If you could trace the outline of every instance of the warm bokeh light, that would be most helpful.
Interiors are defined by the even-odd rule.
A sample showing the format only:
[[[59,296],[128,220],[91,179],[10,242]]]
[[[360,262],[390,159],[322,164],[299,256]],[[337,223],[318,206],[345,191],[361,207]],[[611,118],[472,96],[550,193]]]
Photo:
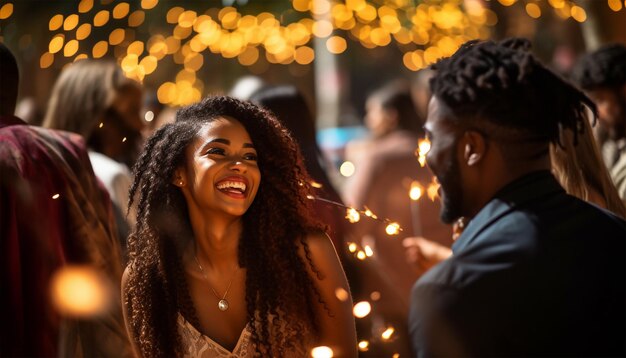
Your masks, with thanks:
[[[50,42],[49,45],[48,51],[53,54],[58,52],[63,48],[65,35],[59,34],[53,37]]]
[[[379,300],[380,300],[381,296],[380,292],[376,291],[373,291],[370,295],[370,299],[375,302]]]
[[[351,177],[355,172],[355,167],[353,163],[349,161],[344,161],[341,165],[339,169],[340,170],[340,174],[345,177]]]
[[[340,54],[344,52],[347,48],[347,44],[346,41],[343,37],[337,36],[331,36],[326,42],[326,46],[329,52],[333,53],[334,54]]]
[[[353,315],[357,318],[363,318],[370,314],[371,310],[371,306],[369,302],[367,301],[361,301],[357,303],[356,303],[353,308]]]
[[[78,9],[79,13],[86,13],[90,11],[93,7],[93,0],[81,0],[78,6]]]
[[[391,236],[398,235],[402,229],[401,228],[399,224],[395,222],[392,222],[387,225],[385,229],[386,233]]]
[[[78,21],[79,21],[78,15],[74,14],[71,14],[65,18],[65,20],[63,23],[63,28],[65,31],[69,31],[74,29],[78,25]]]
[[[76,31],[76,39],[79,40],[83,40],[87,38],[91,33],[91,24],[87,23],[80,25]]]
[[[140,10],[138,10],[131,13],[131,14],[128,18],[128,25],[131,27],[137,27],[144,23],[145,17],[145,12]]]
[[[104,56],[107,53],[108,49],[108,42],[106,41],[98,41],[100,42],[96,43],[92,49],[92,57],[95,58],[100,58]]]
[[[55,14],[57,15],[52,16],[49,22],[49,24],[48,26],[50,31],[55,31],[59,29],[63,24],[63,15],[59,14]]]
[[[0,20],[3,20],[8,18],[13,14],[13,10],[14,8],[12,3],[5,3],[0,9]]]
[[[95,16],[93,21],[93,25],[96,27],[100,27],[105,25],[109,20],[110,15],[109,11],[105,10],[100,10]]]
[[[347,210],[346,208],[346,214],[345,218],[351,223],[355,223],[360,221],[360,215],[358,211],[356,209],[352,208],[348,208]]]
[[[364,248],[364,252],[367,257],[369,257],[373,256],[374,253],[372,248],[368,245],[365,245]]]
[[[53,276],[51,280],[51,296],[53,304],[60,313],[72,316],[83,317],[88,317],[101,314],[107,310],[110,304],[110,287],[108,287],[105,280],[94,268],[86,266],[66,266],[57,271]]]
[[[621,10],[622,10],[622,1],[620,0],[608,0],[608,5],[611,10],[617,12]],[[626,0],[624,3],[624,6],[626,6]]]
[[[418,140],[418,147],[416,151],[416,155],[419,163],[422,168],[426,165],[426,156],[430,150],[431,148],[431,144],[428,138],[426,138]]]
[[[356,243],[350,243],[349,242],[348,247],[349,252],[353,253],[356,252],[356,251],[358,247]]]
[[[330,347],[324,346],[320,346],[313,348],[311,351],[311,357],[314,358],[332,358],[334,355],[333,351]]]
[[[49,67],[53,64],[54,60],[54,56],[53,54],[49,52],[45,52],[40,58],[40,68],[44,69]]]
[[[529,16],[536,19],[537,17],[538,19],[541,15],[541,10],[539,6],[535,3],[527,3],[525,9],[526,11]]]
[[[432,181],[428,186],[426,190],[428,196],[431,201],[434,201],[439,195],[439,191],[440,185],[435,176]]]
[[[510,6],[517,2],[517,0],[498,0],[502,5],[506,6]]]
[[[571,9],[571,16],[577,21],[582,23],[583,22],[587,19],[587,16],[585,11],[582,7],[574,5]]]
[[[396,330],[392,327],[388,327],[381,335],[382,340],[384,340],[385,341],[390,339],[395,331]]]
[[[112,15],[114,19],[120,19],[125,17],[128,15],[130,8],[129,4],[125,2],[119,2],[114,8],[112,12]]]
[[[297,48],[294,55],[295,61],[299,64],[303,65],[307,65],[314,61],[315,55],[314,50],[310,47],[306,46],[302,46],[302,47]]]
[[[417,181],[412,181],[409,192],[409,196],[411,200],[416,201],[420,199],[423,194],[423,188],[421,184]]]
[[[54,194],[52,197],[52,199],[56,199],[55,200],[59,198],[60,196],[61,195],[57,193],[58,194]]]
[[[66,44],[64,48],[64,56],[66,57],[70,57],[74,55],[78,51],[79,45],[78,41],[76,40],[71,40],[66,43]]]
[[[359,351],[365,352],[369,350],[369,342],[365,340],[363,340],[358,342],[358,347]]]
[[[142,0],[141,3],[141,7],[146,10],[152,9],[153,8],[158,4],[158,0]]]
[[[364,251],[360,250],[359,250],[356,255],[357,259],[361,260],[365,260],[367,257],[366,253]]]
[[[349,298],[349,293],[343,288],[340,287],[335,290],[335,295],[338,300],[344,302],[348,300]]]
[[[311,186],[311,187],[319,189],[323,187],[324,186],[320,183],[313,181],[312,180],[310,184]]]

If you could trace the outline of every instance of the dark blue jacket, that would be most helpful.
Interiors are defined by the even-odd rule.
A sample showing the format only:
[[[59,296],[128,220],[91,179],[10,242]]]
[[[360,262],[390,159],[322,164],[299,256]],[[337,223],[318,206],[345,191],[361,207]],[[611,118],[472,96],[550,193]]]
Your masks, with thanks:
[[[624,356],[626,352],[626,222],[610,213],[567,194],[548,171],[540,171],[525,176],[504,187],[473,219],[453,247],[454,255],[431,270],[416,283],[412,292],[409,326],[415,355],[420,357],[445,356]]]

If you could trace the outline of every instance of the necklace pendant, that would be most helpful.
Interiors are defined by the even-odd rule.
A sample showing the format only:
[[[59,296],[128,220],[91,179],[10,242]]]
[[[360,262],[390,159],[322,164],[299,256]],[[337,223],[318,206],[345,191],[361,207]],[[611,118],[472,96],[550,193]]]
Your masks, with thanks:
[[[218,306],[219,310],[224,311],[225,311],[229,308],[229,304],[227,300],[226,299],[222,299],[218,302]]]

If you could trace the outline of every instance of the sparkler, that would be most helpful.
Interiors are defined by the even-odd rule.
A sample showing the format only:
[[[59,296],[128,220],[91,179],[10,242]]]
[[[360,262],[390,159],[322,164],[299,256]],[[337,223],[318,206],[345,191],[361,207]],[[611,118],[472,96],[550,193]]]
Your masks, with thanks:
[[[430,151],[431,145],[430,141],[426,138],[418,140],[418,147],[416,150],[415,154],[421,167],[424,167],[426,163],[426,156],[429,151]]]
[[[358,210],[352,207],[347,206],[341,203],[331,200],[311,195],[307,195],[307,199],[315,200],[327,203],[346,209],[346,219],[352,223],[360,222],[361,215],[365,215],[365,216],[378,221],[382,222],[386,224],[386,233],[391,236],[399,234],[403,230],[401,226],[396,222],[392,221],[387,218],[380,218],[373,213],[370,209],[366,208],[363,210]]]

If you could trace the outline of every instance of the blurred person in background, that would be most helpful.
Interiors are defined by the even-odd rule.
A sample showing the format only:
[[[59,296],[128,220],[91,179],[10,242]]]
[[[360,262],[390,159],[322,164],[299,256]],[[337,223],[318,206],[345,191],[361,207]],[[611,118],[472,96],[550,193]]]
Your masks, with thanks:
[[[425,128],[432,145],[425,160],[441,184],[442,202],[441,220],[450,223],[462,217],[469,218],[469,223],[453,245],[454,255],[426,273],[413,287],[410,318],[412,343],[416,356],[527,356],[548,355],[619,356],[624,354],[626,299],[624,262],[626,251],[626,222],[614,214],[567,194],[551,172],[549,143],[561,144],[561,130],[572,130],[574,142],[588,120],[585,106],[595,111],[594,103],[581,92],[542,65],[529,52],[530,42],[522,39],[511,39],[502,42],[472,41],[465,44],[452,56],[441,60],[435,65],[436,73],[431,82],[433,93]]]
[[[619,44],[610,44],[582,57],[576,66],[574,73],[574,79],[596,104],[598,108],[599,122],[596,133],[604,161],[609,170],[614,183],[622,200],[626,203],[626,46]]]
[[[344,187],[343,198],[347,204],[360,210],[367,208],[380,218],[388,218],[398,223],[407,235],[423,235],[449,247],[451,243],[451,228],[438,221],[439,203],[431,201],[425,193],[425,189],[432,181],[432,176],[428,169],[419,166],[415,153],[422,130],[422,122],[412,99],[408,82],[393,81],[373,92],[367,99],[365,121],[372,134],[371,138],[349,146],[346,160],[354,161],[355,174],[347,180]],[[408,313],[411,287],[419,276],[406,261],[402,241],[387,235],[385,224],[363,216],[359,222],[353,224],[353,234],[362,246],[368,245],[375,254],[368,260],[375,266],[373,278],[363,281],[363,289],[368,292],[379,291],[382,298],[376,303],[377,311],[372,315],[379,315],[383,324],[392,324],[396,329],[396,336],[403,342],[407,341],[406,317]],[[409,193],[412,182],[418,182],[422,188],[423,196],[418,202],[412,202]]]
[[[4,44],[0,44],[0,76],[2,83],[0,90],[0,252],[0,313],[2,320],[0,331],[0,356],[121,357],[130,355],[129,343],[123,327],[119,302],[119,285],[122,269],[119,246],[109,197],[94,175],[83,140],[80,136],[72,133],[32,126],[13,116],[17,98],[19,77],[17,64],[14,57]],[[102,300],[107,309],[99,312],[87,312],[81,316],[70,314],[54,298],[51,282],[71,265],[83,265],[83,272],[93,272],[97,276],[103,276],[101,296],[92,297],[92,301]],[[88,284],[79,288],[82,294],[94,288]],[[78,303],[69,301],[62,301],[66,306]]]
[[[133,213],[126,215],[129,189],[132,180],[129,168],[134,164],[143,143],[141,133],[145,125],[140,115],[142,106],[142,89],[139,83],[125,77],[118,65],[110,61],[86,59],[72,64],[63,71],[53,87],[43,125],[48,128],[59,129],[77,133],[84,137],[89,149],[89,156],[96,175],[104,184],[108,191],[114,204],[120,239],[124,249],[127,236],[135,223]]]

